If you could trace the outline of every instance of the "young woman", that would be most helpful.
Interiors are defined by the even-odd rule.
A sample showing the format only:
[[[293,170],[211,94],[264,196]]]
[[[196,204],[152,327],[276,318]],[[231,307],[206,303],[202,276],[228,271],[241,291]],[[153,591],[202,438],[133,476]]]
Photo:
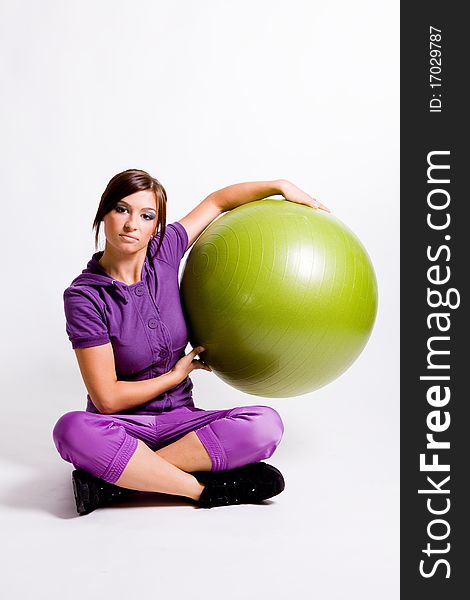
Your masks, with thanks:
[[[75,466],[72,476],[77,512],[84,514],[120,498],[126,498],[138,491],[157,492],[182,496],[200,507],[259,502],[280,493],[284,488],[283,475],[274,467],[260,461],[271,456],[280,442],[284,428],[279,414],[272,408],[259,405],[220,410],[205,410],[194,407],[190,374],[194,369],[211,370],[200,357],[205,348],[198,347],[185,354],[188,334],[180,302],[177,271],[184,254],[210,223],[222,213],[248,202],[280,193],[287,200],[329,210],[287,180],[234,184],[211,194],[179,221],[166,225],[166,192],[157,180],[142,170],[128,170],[113,176],[103,193],[94,222],[96,246],[102,222],[106,239],[104,251],[94,253],[85,269],[64,292],[66,327],[88,393],[86,410],[69,412],[60,417],[53,430],[54,442],[62,458]]]

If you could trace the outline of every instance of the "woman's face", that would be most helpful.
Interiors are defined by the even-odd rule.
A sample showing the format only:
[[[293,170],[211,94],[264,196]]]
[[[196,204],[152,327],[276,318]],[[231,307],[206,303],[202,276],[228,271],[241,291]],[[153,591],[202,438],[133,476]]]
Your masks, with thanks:
[[[146,190],[134,193],[120,200],[115,207],[103,219],[107,244],[118,250],[127,254],[131,254],[146,247],[157,226],[157,212],[155,195],[152,191]]]

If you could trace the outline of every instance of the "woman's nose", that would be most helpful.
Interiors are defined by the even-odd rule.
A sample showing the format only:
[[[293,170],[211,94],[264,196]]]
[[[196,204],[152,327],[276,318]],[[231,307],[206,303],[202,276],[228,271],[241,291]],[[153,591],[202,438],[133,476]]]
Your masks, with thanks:
[[[129,231],[134,231],[136,228],[137,230],[136,222],[136,218],[131,216],[130,215],[125,224],[125,229]]]

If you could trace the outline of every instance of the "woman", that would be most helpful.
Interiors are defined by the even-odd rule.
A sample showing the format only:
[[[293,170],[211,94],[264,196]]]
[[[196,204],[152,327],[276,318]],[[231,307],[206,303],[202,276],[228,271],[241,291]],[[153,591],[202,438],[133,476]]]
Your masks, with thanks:
[[[212,193],[181,220],[166,226],[166,193],[161,184],[142,170],[128,170],[114,176],[105,189],[93,224],[97,246],[100,227],[103,222],[106,242],[104,251],[95,253],[85,269],[64,292],[66,327],[88,394],[86,411],[74,411],[64,414],[54,426],[53,440],[62,458],[76,466],[72,479],[78,513],[83,514],[140,490],[183,496],[199,507],[258,502],[280,493],[284,488],[284,478],[276,468],[260,461],[271,456],[281,440],[284,428],[276,410],[266,406],[250,406],[221,410],[205,410],[194,407],[190,374],[194,369],[211,370],[198,356],[204,352],[203,346],[195,348],[185,355],[188,334],[180,302],[178,282],[178,269],[184,254],[209,224],[222,213],[248,202],[280,193],[288,200],[328,210],[287,180],[235,184]]]

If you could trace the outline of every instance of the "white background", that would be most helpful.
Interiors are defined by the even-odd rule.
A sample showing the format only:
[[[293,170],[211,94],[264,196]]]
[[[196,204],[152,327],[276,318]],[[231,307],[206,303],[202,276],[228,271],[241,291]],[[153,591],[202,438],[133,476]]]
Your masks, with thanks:
[[[367,1],[257,0],[218,1],[0,1],[1,121],[2,373],[2,433],[0,437],[2,562],[5,571],[0,583],[10,598],[119,598],[138,597],[223,599],[398,599],[398,422],[399,218],[398,195],[399,3]],[[210,192],[235,182],[287,178],[316,197],[359,236],[372,258],[378,278],[380,301],[375,329],[363,354],[341,378],[313,394],[291,399],[268,400],[242,394],[203,370],[193,373],[195,404],[207,409],[267,403],[280,412],[286,428],[282,443],[270,460],[286,477],[286,491],[263,506],[231,506],[202,511],[160,495],[138,505],[101,509],[81,518],[76,516],[70,477],[72,466],[59,458],[50,433],[61,413],[85,408],[85,391],[65,329],[61,294],[94,253],[91,226],[101,194],[112,175],[128,168],[144,168],[161,181],[169,194],[168,223],[183,217]]]

